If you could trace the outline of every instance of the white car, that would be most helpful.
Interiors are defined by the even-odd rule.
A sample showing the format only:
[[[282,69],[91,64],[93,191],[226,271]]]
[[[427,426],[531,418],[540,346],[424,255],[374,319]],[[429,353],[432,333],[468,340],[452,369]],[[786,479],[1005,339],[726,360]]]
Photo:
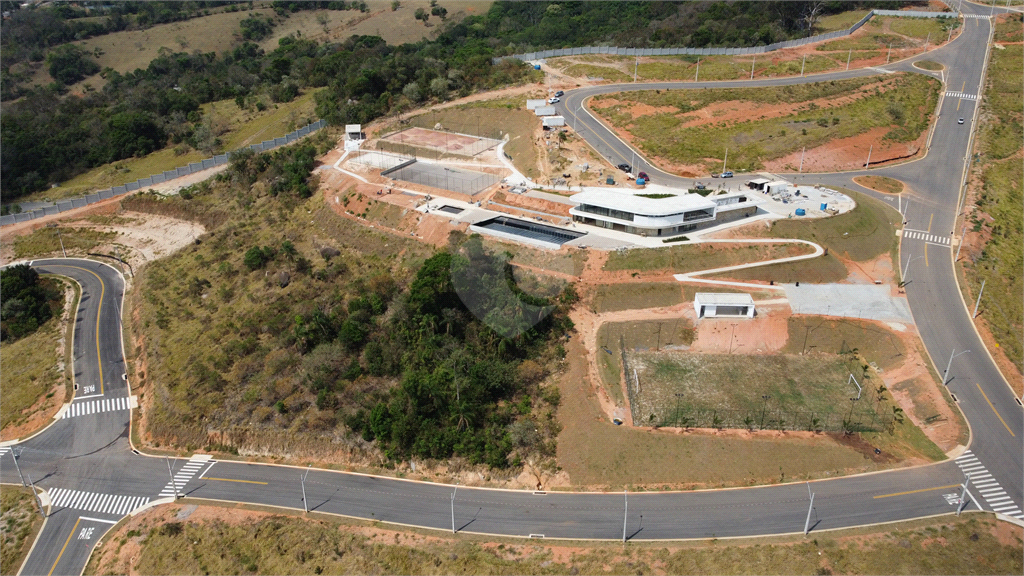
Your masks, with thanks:
[[[560,98],[557,97],[553,97],[548,99],[548,104],[554,104],[560,102]]]

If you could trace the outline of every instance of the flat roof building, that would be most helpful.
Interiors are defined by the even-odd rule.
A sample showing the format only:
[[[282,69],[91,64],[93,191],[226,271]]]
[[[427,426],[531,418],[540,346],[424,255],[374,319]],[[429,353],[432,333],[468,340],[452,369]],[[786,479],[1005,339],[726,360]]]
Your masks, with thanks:
[[[572,196],[572,201],[580,203],[569,210],[574,220],[582,223],[639,235],[658,237],[671,237],[685,232],[751,216],[756,213],[758,201],[743,194],[732,194],[710,197],[687,193],[661,186],[651,185],[641,194],[611,189],[588,190]]]
[[[707,317],[742,317],[753,318],[755,314],[755,306],[751,295],[747,293],[696,293],[694,303],[695,310],[698,318]]]

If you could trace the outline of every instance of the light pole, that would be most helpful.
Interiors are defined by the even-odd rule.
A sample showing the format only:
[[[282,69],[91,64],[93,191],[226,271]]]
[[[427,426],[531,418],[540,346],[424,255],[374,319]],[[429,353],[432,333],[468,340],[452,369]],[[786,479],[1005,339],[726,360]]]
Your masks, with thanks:
[[[962,486],[962,490],[959,503],[957,508],[956,515],[959,516],[966,503],[965,499],[968,485],[970,480],[971,473],[967,473],[964,484]]]
[[[813,509],[814,493],[810,489],[809,482],[807,485],[810,497],[810,503],[808,512],[805,523],[804,532],[804,536],[808,533],[810,528],[809,523]]]
[[[28,485],[25,480],[24,475],[23,475],[17,460],[17,455],[18,457],[20,451],[18,448],[14,448],[11,450],[12,458],[13,458],[18,472],[22,482],[23,487],[27,487]]]
[[[959,356],[970,352],[970,350],[963,351],[958,354],[954,354],[955,348],[952,352],[946,368],[943,374],[943,384],[948,385],[949,380],[948,375],[951,368],[951,364],[954,358]]]
[[[578,116],[578,114],[581,110],[583,105],[582,101],[576,108],[574,112],[573,113],[573,131],[577,133],[578,134],[577,127],[576,129],[576,124]]]
[[[910,265],[913,261],[924,258],[924,256],[919,256],[914,258],[908,259],[907,263],[904,269],[901,281],[903,285],[907,285],[907,273],[908,275]]]
[[[445,170],[446,180],[446,184],[445,188],[449,190],[450,190],[449,185],[449,176],[450,168],[446,167],[443,169]]]
[[[762,395],[762,398],[764,401],[762,412],[762,416],[761,420],[760,427],[763,430],[765,416],[766,410],[767,401],[771,398],[770,395]]]
[[[624,517],[623,530],[622,541],[626,543],[626,529],[628,513],[628,489],[624,491],[624,501],[625,505],[624,510]]]
[[[454,503],[456,496],[457,492],[458,484],[457,484],[451,496],[451,519],[452,533],[454,534],[456,533],[454,513]]]
[[[300,476],[300,480],[302,488],[302,498],[305,512],[308,513],[308,505],[304,485],[305,480],[311,467],[311,464],[309,464],[304,474]]]
[[[178,498],[177,488],[172,471],[169,459],[165,457],[165,461],[167,465],[170,480],[173,492],[174,492],[174,499],[177,500]]]
[[[732,352],[734,340],[735,328],[738,325],[734,323],[730,325],[732,326],[732,328],[731,332],[730,343],[729,354],[733,353]]]
[[[979,291],[979,295],[973,313],[972,318],[976,318],[978,314],[978,310],[982,296],[985,284],[988,279],[983,279],[982,285]]]

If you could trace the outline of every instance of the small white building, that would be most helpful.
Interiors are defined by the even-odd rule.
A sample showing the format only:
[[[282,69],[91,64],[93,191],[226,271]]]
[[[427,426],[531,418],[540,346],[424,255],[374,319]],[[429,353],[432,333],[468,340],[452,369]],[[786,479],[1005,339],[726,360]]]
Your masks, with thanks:
[[[346,124],[345,129],[346,139],[351,140],[362,140],[361,124]]]
[[[776,194],[784,192],[791,186],[790,182],[782,180],[778,180],[764,184],[763,189],[766,194]]]
[[[526,106],[527,110],[534,110],[539,107],[546,106],[547,102],[545,99],[528,99],[526,102]]]
[[[563,116],[547,116],[542,118],[542,123],[543,127],[560,127],[566,125],[565,120]]]
[[[535,115],[538,116],[554,116],[557,112],[555,106],[541,106],[534,109]]]
[[[746,293],[696,293],[694,303],[695,310],[698,318],[707,317],[742,317],[753,318],[755,314],[754,302],[750,294]]]

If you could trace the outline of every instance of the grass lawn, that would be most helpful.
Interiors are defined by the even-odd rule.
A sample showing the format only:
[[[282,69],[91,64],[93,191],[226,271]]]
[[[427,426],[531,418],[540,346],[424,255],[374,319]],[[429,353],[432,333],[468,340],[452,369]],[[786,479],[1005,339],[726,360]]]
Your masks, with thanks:
[[[5,486],[0,493],[0,545],[0,573],[5,576],[17,574],[29,551],[43,523],[43,518],[39,513],[30,489],[17,486]]]
[[[882,139],[893,142],[914,141],[928,128],[941,85],[938,80],[918,74],[894,74],[881,78],[862,78],[774,88],[740,89],[639,91],[594,97],[591,102],[591,109],[616,128],[629,133],[645,153],[674,162],[691,163],[716,159],[728,148],[730,166],[737,170],[754,171],[761,169],[764,161],[782,157],[807,147],[812,148],[840,139],[853,137],[875,128],[888,129]],[[717,102],[729,102],[788,106],[789,110],[776,117],[753,117],[689,126],[686,122],[699,118],[701,110]],[[655,106],[657,111],[635,117],[629,108],[637,104]],[[809,58],[807,66],[816,66],[817,59]]]
[[[822,34],[830,32],[848,29],[859,21],[868,14],[869,10],[851,10],[835,14],[827,15],[819,19],[814,29],[816,34]]]
[[[573,64],[565,68],[564,72],[569,75],[579,77],[585,77],[602,78],[609,81],[616,82],[627,82],[633,79],[632,77],[615,68],[607,66],[580,63],[582,64]]]
[[[1021,25],[1024,20],[1024,16],[1017,14],[1008,14],[998,17],[996,21],[993,40],[997,42],[1021,42],[1024,38],[1024,26]]]
[[[676,282],[649,282],[644,283],[610,284],[598,286],[594,295],[593,308],[595,312],[600,313],[631,309],[638,309],[673,306],[682,302],[682,285]]]
[[[203,106],[204,120],[212,123],[218,131],[223,131],[221,151],[229,151],[267,139],[282,136],[315,120],[313,113],[316,104],[313,99],[315,91],[310,90],[288,103],[270,104],[265,111],[239,109],[233,99],[210,103]],[[23,201],[54,200],[76,197],[126,183],[210,157],[210,154],[191,149],[184,154],[178,155],[172,145],[140,158],[129,158],[97,167],[62,183],[57,187],[37,192],[19,199]]]
[[[752,262],[764,261],[784,257],[812,253],[814,248],[801,244],[766,244],[748,245],[700,243],[658,248],[639,248],[621,252],[615,251],[610,253],[604,269],[609,271],[624,270],[648,271],[657,270],[667,270],[673,273],[683,273]]]
[[[926,60],[914,61],[914,65],[919,68],[932,71],[944,70],[945,66],[937,62]]]
[[[833,531],[804,536],[673,542],[642,542],[529,541],[512,538],[497,538],[464,533],[454,536],[437,531],[400,527],[318,514],[307,516],[242,506],[245,516],[230,517],[237,507],[203,502],[198,507],[174,505],[152,509],[115,527],[91,557],[85,574],[127,573],[162,574],[249,573],[261,574],[340,573],[503,574],[796,574],[829,573],[868,574],[966,574],[1019,573],[1024,563],[1021,553],[1021,529],[986,514],[972,513],[870,527]],[[188,521],[176,520],[179,513],[190,513]],[[124,544],[140,541],[142,549]]]
[[[804,282],[809,283],[831,283],[838,282],[850,275],[844,264],[833,255],[830,254],[811,259],[733,271],[707,276],[709,278],[761,281],[765,282],[786,283]]]
[[[21,424],[37,410],[43,410],[49,406],[57,385],[61,380],[60,358],[56,351],[61,334],[59,318],[52,318],[35,332],[14,342],[4,342],[4,355],[3,372],[4,384],[3,401],[0,405],[0,428]]]
[[[1021,83],[1022,55],[1019,45],[1000,50],[994,48],[989,69],[977,146],[982,164],[973,164],[973,174],[980,177],[981,191],[975,189],[977,211],[968,217],[969,232],[980,233],[987,239],[981,252],[962,259],[965,298],[971,303],[976,299],[982,282],[986,282],[981,305],[982,317],[1001,349],[1020,372],[1024,372],[1024,303],[1021,299],[1024,287],[1020,264],[1024,259],[1024,199],[1021,192],[1024,179],[1020,157],[1024,127],[1021,114],[1024,102]]]
[[[897,17],[886,16],[872,19],[868,24],[873,24],[877,18],[879,27],[887,24],[890,30],[898,34],[934,44],[945,41],[951,28],[955,30],[961,25],[958,18],[931,18]]]
[[[859,176],[854,179],[857,183],[874,190],[885,193],[892,194],[900,194],[904,189],[904,185],[901,181],[891,178],[883,176]]]

